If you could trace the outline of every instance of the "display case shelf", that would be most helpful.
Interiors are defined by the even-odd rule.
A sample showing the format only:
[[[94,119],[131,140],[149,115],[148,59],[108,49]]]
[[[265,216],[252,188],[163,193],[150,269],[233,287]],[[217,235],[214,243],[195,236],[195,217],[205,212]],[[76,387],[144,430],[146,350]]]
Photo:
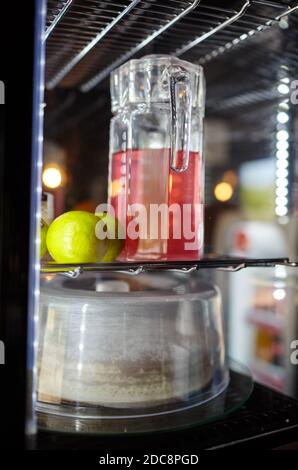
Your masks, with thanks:
[[[254,259],[244,258],[222,257],[217,257],[212,254],[199,260],[179,261],[151,261],[129,262],[97,263],[82,263],[64,264],[53,262],[42,262],[41,267],[41,272],[47,274],[58,273],[67,275],[71,277],[77,277],[82,273],[87,271],[92,272],[126,272],[127,274],[136,275],[148,271],[173,271],[183,273],[190,273],[202,269],[215,269],[235,272],[247,267],[273,267],[281,265],[288,267],[298,267],[298,262],[292,262],[287,258],[274,258]]]
[[[248,39],[257,31],[261,31],[268,28],[286,16],[298,10],[298,2],[286,0],[273,1],[261,0],[230,0],[219,6],[215,0],[198,0],[189,1],[181,0],[149,0],[145,1],[135,0],[128,1],[117,0],[101,2],[73,0],[74,1],[49,0],[47,30],[46,28],[47,48],[46,79],[48,88],[59,86],[80,88],[83,92],[89,91],[105,79],[112,70],[131,58],[150,52],[176,55],[189,60],[203,62],[212,58],[220,51],[228,50],[241,40]]]

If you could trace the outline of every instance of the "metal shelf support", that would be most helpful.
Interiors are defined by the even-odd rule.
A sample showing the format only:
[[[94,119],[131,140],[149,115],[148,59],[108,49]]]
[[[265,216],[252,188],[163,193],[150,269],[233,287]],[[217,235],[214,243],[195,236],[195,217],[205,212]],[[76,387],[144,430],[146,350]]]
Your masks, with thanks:
[[[218,6],[209,5],[201,0],[190,0],[181,5],[177,0],[174,7],[170,4],[162,5],[162,9],[168,9],[167,14],[158,15],[154,10],[155,2],[142,2],[138,0],[130,0],[128,5],[113,3],[114,7],[119,7],[113,16],[103,16],[102,30],[95,13],[96,23],[88,25],[88,35],[81,24],[78,35],[81,40],[73,43],[72,39],[78,25],[72,26],[72,21],[83,15],[83,23],[89,19],[89,10],[96,13],[96,7],[91,5],[86,13],[75,9],[76,3],[72,0],[65,0],[47,29],[45,35],[49,40],[48,47],[51,54],[48,60],[49,65],[52,58],[60,66],[52,67],[52,73],[47,84],[48,89],[52,89],[70,73],[71,78],[76,76],[76,66],[93,50],[96,58],[95,47],[102,42],[104,59],[100,66],[95,60],[93,68],[93,77],[87,61],[86,70],[88,75],[80,85],[80,91],[87,92],[107,78],[110,72],[134,56],[199,6],[202,11],[202,16],[194,14],[194,22],[189,21],[192,30],[188,30],[189,19],[182,23],[182,29],[178,26],[179,40],[171,42],[171,36],[167,35],[162,39],[161,50],[166,45],[166,53],[181,56],[211,37],[216,36],[213,41],[208,42],[207,48],[211,50],[200,59],[200,63],[204,63],[243,41],[259,31],[263,31],[298,10],[298,2],[296,1],[287,6],[280,1],[268,0],[242,0],[242,5],[237,11]],[[258,5],[262,7],[278,10],[267,17],[249,13]],[[60,25],[61,20],[69,30],[65,48],[60,29],[55,33],[55,28]],[[184,31],[188,33],[189,40],[192,34],[197,37],[182,45],[178,45]],[[84,76],[85,63],[78,66],[78,75]],[[139,22],[133,30],[130,24],[130,18],[134,22],[140,14]],[[128,32],[124,39],[118,31],[127,27]],[[226,39],[222,34],[218,36],[218,42],[216,34],[228,28]],[[245,28],[251,24],[251,31],[240,31],[245,22]],[[218,19],[218,23],[214,28],[214,23],[217,19],[216,12],[222,13]],[[204,15],[213,17],[210,26]],[[211,29],[204,33],[205,23]],[[84,43],[84,37],[88,37],[87,44]],[[243,18],[248,10],[248,19]],[[58,58],[61,49],[62,60]],[[237,25],[239,25],[239,35],[237,35]],[[110,15],[114,10],[107,10]],[[222,43],[219,48],[216,42]],[[142,12],[147,14],[142,17]],[[125,21],[120,22],[126,16]],[[155,15],[157,18],[155,27]],[[230,25],[237,23],[234,27]]]
[[[298,10],[298,1],[292,6],[288,6],[288,8],[279,14],[274,18],[267,21],[264,25],[260,25],[257,30],[252,32],[260,32],[264,31],[269,28],[274,24],[277,23],[284,18]],[[241,42],[242,38],[241,36],[240,39],[235,39],[231,42],[229,42],[223,46],[220,46],[219,49],[207,54],[199,60],[199,64],[203,64],[214,58],[221,54],[227,50],[231,50],[232,46],[237,46]],[[245,39],[249,38],[251,34],[245,34]],[[263,3],[258,1],[253,2],[256,3]]]
[[[191,41],[175,51],[174,54],[176,56],[180,56],[184,54],[197,45],[215,34],[236,21],[243,16],[251,4],[251,0],[245,0],[245,1],[240,10],[233,16],[217,26],[211,30]]]
[[[87,92],[89,91],[109,76],[110,72],[128,60],[142,49],[153,41],[156,37],[160,35],[177,22],[185,16],[200,4],[202,0],[195,0],[184,10],[181,13],[177,15],[162,27],[155,31],[147,37],[136,46],[131,49],[126,53],[119,57],[116,61],[112,62],[110,66],[107,67],[101,72],[83,84],[79,89],[83,92]]]
[[[73,0],[68,0],[64,5],[57,15],[55,17],[51,24],[48,27],[45,32],[44,38],[44,42],[49,37],[51,33],[63,17],[71,5]]]
[[[272,267],[281,265],[287,267],[298,268],[298,262],[292,262],[287,258],[261,259],[223,258],[217,258],[210,256],[200,260],[186,261],[158,261],[152,262],[148,261],[144,262],[124,262],[102,263],[72,264],[61,264],[53,262],[48,262],[42,263],[41,272],[45,274],[60,274],[69,277],[77,277],[84,272],[117,272],[126,273],[132,275],[136,275],[148,271],[173,271],[188,274],[194,271],[202,269],[214,269],[235,272],[248,267]]]
[[[47,88],[50,89],[54,88],[91,50],[105,37],[112,28],[140,2],[140,0],[132,0],[130,4],[117,16],[116,16],[112,22],[108,24],[105,28],[98,33],[93,40],[86,45],[73,59],[60,70],[57,75],[50,80],[47,84]]]

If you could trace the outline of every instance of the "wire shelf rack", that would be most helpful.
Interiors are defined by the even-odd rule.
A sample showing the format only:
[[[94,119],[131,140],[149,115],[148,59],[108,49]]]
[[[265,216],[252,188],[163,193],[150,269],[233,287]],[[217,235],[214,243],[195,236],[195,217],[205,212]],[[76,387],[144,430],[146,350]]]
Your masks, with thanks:
[[[65,87],[76,87],[85,92],[89,91],[107,78],[113,69],[133,57],[150,52],[171,54],[182,57],[188,60],[206,62],[218,54],[228,50],[245,39],[249,39],[254,33],[268,28],[288,15],[298,10],[298,2],[286,0],[229,0],[219,6],[219,2],[214,0],[115,0],[99,2],[95,0],[48,0],[48,19],[46,33],[47,49],[46,74],[47,87],[51,89],[58,85]]]
[[[97,263],[73,264],[61,264],[53,262],[43,262],[41,266],[41,272],[45,274],[62,274],[71,277],[77,277],[84,272],[121,272],[133,275],[137,275],[143,272],[150,271],[172,271],[186,274],[203,269],[213,269],[236,272],[248,267],[273,267],[277,266],[294,267],[298,267],[298,262],[293,262],[286,258],[276,258],[258,259],[238,258],[210,255],[202,259],[186,261],[151,261],[129,262]]]
[[[277,71],[282,60],[298,71],[298,59],[296,49],[298,37],[298,1],[240,0],[224,2],[224,7],[214,0],[189,1],[181,0],[148,0],[142,1],[116,0],[99,2],[95,0],[70,0],[66,1],[48,0],[48,20],[46,32],[47,50],[47,80],[48,88],[60,86],[77,90],[59,90],[71,93],[63,104],[60,119],[56,119],[59,108],[55,107],[54,122],[63,123],[63,132],[68,121],[69,128],[87,115],[88,128],[98,135],[99,114],[103,116],[102,108],[106,109],[104,93],[100,94],[100,101],[97,90],[91,90],[105,80],[113,69],[130,58],[149,53],[174,54],[190,61],[208,64],[208,87],[212,90],[207,101],[208,113],[233,117],[237,107],[237,118],[240,123],[245,119],[247,124],[251,119],[263,136],[269,136],[275,128],[270,121],[274,104],[278,97],[276,90]],[[202,260],[174,262],[102,263],[69,265],[53,263],[42,263],[41,269],[43,273],[55,273],[75,277],[86,271],[117,271],[134,275],[144,271],[171,270],[186,273],[202,269],[217,269],[229,271],[237,271],[247,267],[272,267],[280,265],[298,268],[298,263],[285,258],[271,259],[243,259],[210,255]],[[225,62],[223,69],[229,71],[229,64],[233,62],[233,73],[228,80],[219,80],[218,71],[221,67],[220,61]],[[277,23],[288,16],[293,26],[284,36]],[[246,80],[245,74],[253,69],[255,81]],[[97,113],[97,119],[89,119],[92,111]],[[245,67],[241,61],[241,56],[245,57]],[[216,70],[212,82],[212,67]],[[248,114],[250,105],[253,109],[252,115]],[[258,117],[254,110],[258,103]],[[78,93],[78,89],[87,92],[87,94]],[[280,53],[285,50],[286,56]]]

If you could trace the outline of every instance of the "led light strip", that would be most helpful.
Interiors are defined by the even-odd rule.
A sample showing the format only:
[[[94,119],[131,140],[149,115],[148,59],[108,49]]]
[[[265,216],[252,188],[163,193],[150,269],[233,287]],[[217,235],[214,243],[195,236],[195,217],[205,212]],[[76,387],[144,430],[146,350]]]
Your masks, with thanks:
[[[290,78],[284,75],[279,81],[277,85],[277,91],[283,97],[279,103],[276,118],[277,122],[276,131],[276,142],[275,156],[276,160],[275,183],[275,214],[279,217],[287,216],[288,212],[288,196],[289,176],[289,172],[288,168],[289,164],[289,139],[290,135],[289,130],[289,122],[290,118],[289,113]],[[281,68],[286,71],[286,65]]]

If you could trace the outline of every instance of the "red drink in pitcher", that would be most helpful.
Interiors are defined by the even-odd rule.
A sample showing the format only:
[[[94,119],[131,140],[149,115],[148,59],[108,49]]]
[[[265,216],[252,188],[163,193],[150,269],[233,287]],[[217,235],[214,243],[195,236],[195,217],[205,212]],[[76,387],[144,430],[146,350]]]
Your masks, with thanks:
[[[170,169],[170,149],[139,149],[112,154],[110,174],[111,181],[110,202],[115,211],[115,215],[126,229],[126,236],[125,245],[119,259],[123,260],[182,260],[197,259],[202,255],[203,233],[203,208],[201,180],[201,159],[198,152],[190,152],[187,171],[178,173]]]

